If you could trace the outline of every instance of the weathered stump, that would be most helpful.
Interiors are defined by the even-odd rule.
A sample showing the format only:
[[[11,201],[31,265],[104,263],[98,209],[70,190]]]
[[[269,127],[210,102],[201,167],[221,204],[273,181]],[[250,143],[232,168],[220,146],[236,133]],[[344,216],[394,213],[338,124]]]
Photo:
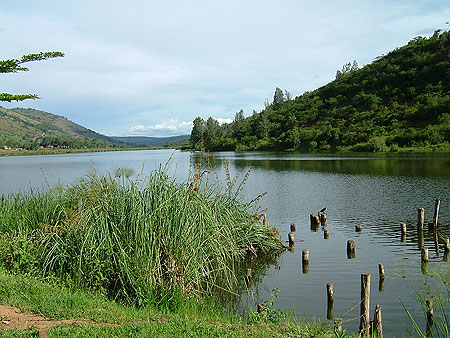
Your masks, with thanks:
[[[292,232],[288,233],[289,248],[290,247],[294,246],[295,242],[295,239],[294,232]]]
[[[354,241],[352,240],[348,240],[347,243],[347,258],[350,259],[354,258],[356,257],[355,253],[355,249],[356,245]]]
[[[302,270],[304,274],[308,274],[309,272],[309,250],[305,249],[303,250],[302,251]]]
[[[295,223],[291,223],[290,226],[290,230],[291,232],[295,232],[296,230],[296,224]]]
[[[366,329],[370,324],[370,308],[369,310],[370,302],[370,274],[363,274],[365,273],[361,274],[361,293],[360,316],[360,324],[359,329],[360,331]]]
[[[438,198],[435,202],[434,214],[433,221],[433,228],[436,229],[437,229],[438,225],[438,218],[440,206],[440,201]]]
[[[374,319],[373,321],[372,332],[376,333],[376,337],[379,338],[383,338],[382,320],[381,309],[379,304],[376,304],[374,312]]]
[[[332,320],[333,318],[334,296],[333,283],[327,283],[327,319]]]
[[[418,210],[418,214],[417,229],[419,230],[423,230],[424,224],[424,212],[425,212],[424,208],[419,208]]]
[[[384,265],[381,263],[380,262],[378,266],[379,268],[379,290],[380,292],[384,291],[385,273],[384,269]]]

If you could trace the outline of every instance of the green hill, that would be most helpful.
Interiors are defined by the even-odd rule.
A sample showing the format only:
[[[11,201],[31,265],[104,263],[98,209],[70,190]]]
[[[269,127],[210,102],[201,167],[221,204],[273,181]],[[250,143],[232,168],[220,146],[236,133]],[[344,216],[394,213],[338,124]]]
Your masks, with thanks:
[[[127,144],[130,146],[141,147],[165,147],[171,145],[181,145],[185,142],[189,143],[189,135],[179,135],[181,136],[163,137],[148,137],[144,136],[130,137],[122,137],[112,136],[111,138]]]
[[[123,143],[83,127],[69,120],[64,117],[33,109],[26,109],[20,108],[6,109],[0,106],[0,146],[17,147],[28,149],[35,149],[44,146],[79,148],[88,147],[88,148],[123,145]]]
[[[252,116],[244,118],[242,112],[236,113],[235,121],[228,125],[220,126],[211,118],[206,121],[200,118],[196,118],[191,136],[192,147],[200,147],[202,132],[204,145],[209,150],[243,150],[286,149],[315,150],[396,151],[400,147],[441,149],[450,150],[450,33],[437,31],[431,38],[417,37],[404,46],[376,59],[374,62],[360,69],[355,65],[347,64],[338,72],[335,80],[322,87],[292,99],[277,87],[272,104],[267,103],[265,109],[260,112],[254,112]]]

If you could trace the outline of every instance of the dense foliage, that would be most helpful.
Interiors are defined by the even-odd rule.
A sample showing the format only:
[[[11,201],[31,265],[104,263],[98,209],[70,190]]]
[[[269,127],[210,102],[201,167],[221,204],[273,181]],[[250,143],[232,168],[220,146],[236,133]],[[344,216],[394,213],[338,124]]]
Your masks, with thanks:
[[[280,89],[276,88],[273,103],[267,103],[261,112],[253,112],[252,116],[244,118],[242,111],[237,113],[234,122],[221,126],[211,117],[206,121],[199,117],[194,122],[191,137],[191,146],[195,148],[203,147],[208,150],[245,150],[288,149],[315,150],[396,151],[400,147],[430,147],[436,149],[450,149],[450,32],[437,32],[430,38],[418,37],[412,40],[406,45],[378,58],[372,63],[360,69],[356,62],[346,64],[336,75],[336,79],[327,85],[292,99]]]

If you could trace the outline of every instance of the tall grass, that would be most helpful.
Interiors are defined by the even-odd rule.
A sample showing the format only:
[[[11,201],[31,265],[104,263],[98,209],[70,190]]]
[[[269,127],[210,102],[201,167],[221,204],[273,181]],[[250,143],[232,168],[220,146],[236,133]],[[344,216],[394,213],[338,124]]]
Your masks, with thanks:
[[[408,310],[405,308],[413,327],[412,330],[408,330],[409,337],[429,337],[450,338],[450,272],[447,267],[443,266],[444,267],[436,268],[422,284],[420,288],[416,288],[417,297],[422,307],[424,317],[427,317],[427,310],[426,300],[430,298],[433,302],[433,323],[432,328],[425,327],[421,328]]]
[[[130,180],[126,171],[116,171],[116,175],[88,175],[73,186],[66,188],[57,187],[45,193],[35,192],[0,197],[0,260],[8,270],[67,281],[81,287],[99,291],[113,299],[136,305],[153,303],[174,305],[183,298],[237,292],[239,264],[249,255],[268,255],[283,250],[277,232],[261,224],[253,215],[254,206],[243,201],[231,183],[225,186],[205,184],[203,176],[197,169],[189,181],[178,183],[162,169],[153,172],[143,181],[140,175],[136,180]]]

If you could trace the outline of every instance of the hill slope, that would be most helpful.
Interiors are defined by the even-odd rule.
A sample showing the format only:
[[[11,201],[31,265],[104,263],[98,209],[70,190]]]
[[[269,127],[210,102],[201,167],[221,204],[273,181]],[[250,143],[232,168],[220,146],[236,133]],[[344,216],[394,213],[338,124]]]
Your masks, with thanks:
[[[181,136],[165,137],[147,137],[143,136],[137,137],[120,137],[112,136],[112,138],[118,141],[124,142],[130,146],[143,147],[162,147],[166,146],[170,144],[180,144],[185,141],[189,139],[189,135],[179,135]]]
[[[273,103],[266,105],[265,109],[245,119],[239,112],[232,124],[220,127],[212,121],[196,120],[191,136],[193,147],[199,147],[202,131],[205,147],[210,150],[237,149],[251,150],[258,149],[275,149],[336,150],[345,149],[366,151],[395,150],[399,147],[430,147],[450,149],[450,32],[436,32],[431,38],[418,37],[412,40],[406,45],[391,52],[361,69],[344,67],[342,72],[338,72],[337,79],[322,87],[292,99],[286,97],[280,89],[276,90]]]
[[[60,146],[77,148],[80,147],[103,147],[109,145],[119,144],[123,143],[83,127],[69,120],[64,117],[33,109],[26,109],[20,108],[6,109],[0,106],[0,146],[19,147],[29,149],[33,149],[42,146]]]

